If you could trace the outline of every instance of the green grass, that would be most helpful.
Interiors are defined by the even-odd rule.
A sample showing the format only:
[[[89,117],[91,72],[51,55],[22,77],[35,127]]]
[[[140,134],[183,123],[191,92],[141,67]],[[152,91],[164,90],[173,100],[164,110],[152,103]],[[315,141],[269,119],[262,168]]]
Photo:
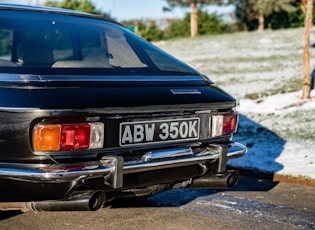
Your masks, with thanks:
[[[259,32],[247,32],[219,35],[201,36],[195,39],[187,38],[160,42],[156,45],[188,64],[207,76],[218,85],[233,96],[239,101],[245,98],[260,101],[269,96],[277,94],[283,94],[291,92],[300,91],[302,88],[304,72],[303,61],[304,27],[295,29],[281,30]],[[315,110],[307,110],[294,112],[288,114],[284,111],[283,115],[265,114],[264,112],[257,114],[243,114],[286,140],[300,141],[310,143],[315,143]],[[315,48],[310,48],[311,63],[311,67],[315,68]],[[311,44],[315,43],[315,38],[311,37]],[[247,131],[243,129],[245,137]]]
[[[291,92],[294,92],[299,90],[302,89],[302,83],[301,79],[295,78],[296,79],[292,79],[282,82],[281,83],[281,84],[275,86],[274,88],[261,92],[247,94],[246,93],[245,98],[255,100],[269,96],[277,94],[283,94]]]

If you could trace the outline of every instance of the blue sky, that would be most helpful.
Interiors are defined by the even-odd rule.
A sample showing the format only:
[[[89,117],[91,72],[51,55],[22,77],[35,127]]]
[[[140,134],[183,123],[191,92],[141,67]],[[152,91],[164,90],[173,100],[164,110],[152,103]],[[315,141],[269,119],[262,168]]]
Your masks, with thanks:
[[[92,0],[98,9],[100,9],[105,12],[110,13],[111,16],[118,20],[137,19],[147,18],[151,18],[156,19],[154,18],[177,17],[183,17],[185,13],[189,11],[189,9],[176,9],[171,12],[163,12],[163,6],[167,6],[166,2],[162,0]]]
[[[163,6],[167,6],[166,0],[91,0],[94,5],[99,9],[107,13],[110,13],[111,17],[115,18],[116,20],[141,19],[150,18],[154,19],[161,18],[166,18],[175,17],[180,18],[184,16],[186,12],[189,12],[189,9],[176,9],[171,12],[163,12]],[[43,4],[48,0],[2,0],[2,2],[24,4],[29,4],[34,5],[39,4]],[[62,1],[60,0],[53,0],[56,1]]]
[[[143,19],[148,18],[152,19],[165,18],[182,18],[187,12],[191,12],[189,8],[177,8],[170,12],[163,12],[163,6],[167,6],[166,0],[92,0],[98,9],[100,9],[105,12],[110,13],[111,17],[112,17],[119,21],[123,20],[134,19]],[[227,10],[231,11],[232,10],[231,6],[224,9],[212,6],[207,8],[209,13],[216,11],[221,12]]]
[[[190,12],[190,8],[176,8],[171,12],[163,12],[163,7],[168,5],[165,0],[91,0],[95,5],[99,9],[105,12],[110,14],[113,18],[119,21],[133,19],[150,19],[173,18],[183,18],[186,13]],[[34,5],[38,4],[42,4],[47,0],[2,0],[5,2],[28,4]],[[207,7],[209,13],[215,12],[215,11],[219,13],[227,10],[232,11],[234,7],[212,7]]]

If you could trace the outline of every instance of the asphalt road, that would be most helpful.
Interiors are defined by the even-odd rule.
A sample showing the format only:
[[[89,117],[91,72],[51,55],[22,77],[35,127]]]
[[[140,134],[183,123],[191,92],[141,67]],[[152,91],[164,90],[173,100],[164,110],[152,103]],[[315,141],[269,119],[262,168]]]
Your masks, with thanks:
[[[232,189],[177,189],[158,194],[144,201],[130,202],[123,201],[114,203],[110,206],[94,212],[50,212],[40,213],[0,212],[0,229],[43,229],[47,230],[54,229],[60,230],[67,229],[156,229],[209,229],[214,230],[221,229],[315,229],[315,187],[284,183],[279,183],[257,178],[242,176],[237,186]]]

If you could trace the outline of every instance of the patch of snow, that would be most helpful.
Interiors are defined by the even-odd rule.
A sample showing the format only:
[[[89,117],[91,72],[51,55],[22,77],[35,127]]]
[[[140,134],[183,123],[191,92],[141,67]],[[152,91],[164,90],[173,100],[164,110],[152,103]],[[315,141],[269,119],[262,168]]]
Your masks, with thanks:
[[[244,99],[240,99],[239,102],[238,111],[241,113],[264,113],[266,114],[271,113],[276,114],[285,113],[289,113],[298,110],[311,110],[315,109],[315,91],[311,92],[311,99],[307,99],[305,100],[301,99],[302,91],[294,92],[283,94],[278,94],[256,100]]]
[[[275,118],[279,118],[277,122],[282,124],[286,132],[289,126],[293,127],[300,124],[294,124],[294,120],[283,119],[289,114],[292,114],[296,111],[304,111],[308,110],[312,112],[315,111],[315,92],[311,91],[311,99],[305,100],[301,99],[302,92],[298,91],[284,94],[278,94],[263,98],[254,100],[244,98],[239,100],[238,113],[250,115],[257,119],[257,115],[266,119],[258,123],[246,117],[241,118],[240,125],[240,134],[236,135],[235,139],[240,139],[240,142],[248,144],[248,154],[241,158],[230,160],[229,164],[235,167],[251,170],[260,171],[266,173],[276,173],[285,175],[289,175],[297,177],[307,177],[315,179],[315,143],[309,143],[286,140],[274,133],[270,131],[273,122]],[[242,136],[242,131],[248,133],[250,129],[253,135]],[[269,123],[266,118],[268,114],[271,114]],[[307,129],[312,127],[302,127]],[[312,118],[314,124],[314,115]],[[312,140],[315,141],[315,135]]]
[[[315,179],[315,89],[311,93],[311,99],[301,100],[304,70],[303,61],[304,28],[259,32],[249,32],[221,35],[200,37],[193,39],[188,39],[169,40],[157,43],[159,47],[205,74],[227,92],[237,99],[238,103],[237,110],[240,114],[240,121],[238,130],[233,139],[248,146],[248,152],[244,157],[231,160],[227,162],[232,166],[250,170],[255,170],[267,173],[274,173],[299,177],[307,177]],[[310,52],[311,59],[310,64],[315,69],[315,49],[311,47]],[[313,36],[311,36],[311,44],[315,43]]]

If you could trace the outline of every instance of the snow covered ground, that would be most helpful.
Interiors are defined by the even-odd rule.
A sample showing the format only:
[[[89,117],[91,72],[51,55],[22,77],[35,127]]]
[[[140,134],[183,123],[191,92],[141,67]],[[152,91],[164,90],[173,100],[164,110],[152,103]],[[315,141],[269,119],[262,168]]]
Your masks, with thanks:
[[[195,39],[182,39],[158,42],[156,45],[205,74],[211,79],[237,99],[238,103],[237,109],[241,115],[238,132],[233,139],[247,146],[249,150],[246,156],[229,161],[230,166],[267,173],[274,173],[289,176],[304,178],[315,179],[315,89],[311,93],[312,98],[308,100],[301,100],[303,77],[303,52],[304,28],[295,29],[258,32],[248,32],[232,34],[200,37]],[[311,68],[315,68],[315,48],[310,48]],[[311,44],[315,44],[315,38],[311,37]]]
[[[245,157],[229,161],[232,166],[269,173],[275,173],[300,177],[306,177],[315,178],[315,136],[313,135],[302,140],[293,136],[295,131],[299,135],[301,129],[308,130],[313,133],[315,129],[315,92],[312,92],[312,98],[309,100],[301,100],[302,91],[283,94],[276,94],[259,100],[240,99],[238,108],[238,112],[242,115],[240,121],[239,132],[235,137],[236,140],[247,145],[250,148],[248,153]],[[310,124],[303,123],[303,119],[310,119]]]

